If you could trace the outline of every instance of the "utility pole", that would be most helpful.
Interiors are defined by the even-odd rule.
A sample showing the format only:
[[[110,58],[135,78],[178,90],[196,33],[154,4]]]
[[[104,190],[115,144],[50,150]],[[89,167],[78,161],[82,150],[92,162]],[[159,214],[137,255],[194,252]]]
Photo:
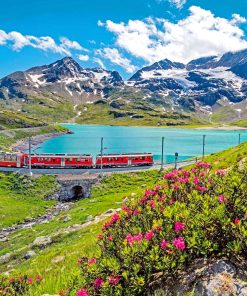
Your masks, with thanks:
[[[165,169],[164,168],[164,137],[162,137],[162,147],[161,162],[161,170]]]
[[[175,171],[177,169],[178,155],[179,155],[178,152],[175,152]]]
[[[202,159],[204,159],[205,155],[205,143],[206,135],[203,135],[203,148]]]
[[[101,175],[103,175],[103,136],[101,139],[101,151],[100,149],[101,157]]]
[[[239,133],[238,137],[239,135],[238,139],[238,143],[240,146],[241,142],[241,134]]]
[[[29,172],[30,178],[32,175],[32,170],[31,155],[31,137],[29,137]]]

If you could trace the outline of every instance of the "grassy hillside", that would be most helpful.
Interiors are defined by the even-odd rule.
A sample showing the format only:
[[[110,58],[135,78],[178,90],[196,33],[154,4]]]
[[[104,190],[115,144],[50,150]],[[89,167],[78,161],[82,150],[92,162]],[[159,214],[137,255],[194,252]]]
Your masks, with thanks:
[[[81,115],[76,119],[77,123],[90,124],[105,124],[109,125],[138,126],[196,126],[203,125],[203,122],[197,119],[191,114],[184,114],[176,112],[166,111],[163,110],[159,107],[148,104],[144,101],[139,101],[131,102],[127,104],[120,101],[122,100],[118,100],[114,103],[111,103],[111,105],[103,101],[99,101],[93,104],[89,104],[80,106]]]
[[[98,216],[108,210],[121,207],[121,201],[127,196],[139,194],[148,186],[153,186],[161,176],[160,172],[155,171],[142,172],[126,174],[115,174],[110,177],[105,178],[100,185],[94,187],[92,193],[92,198],[79,201],[75,203],[69,211],[61,213],[48,223],[35,226],[30,229],[24,229],[16,231],[8,237],[8,241],[0,242],[0,256],[7,253],[11,254],[11,260],[0,266],[0,272],[9,271],[13,274],[27,273],[31,275],[39,274],[46,275],[46,281],[38,288],[30,294],[39,296],[46,292],[53,293],[57,293],[59,289],[66,288],[68,284],[79,272],[76,262],[82,251],[86,256],[94,253],[96,249],[95,244],[95,235],[99,230],[101,223],[72,232],[67,232],[64,230],[75,225],[82,224],[96,216]],[[20,203],[15,206],[19,206],[19,212],[15,211],[15,221],[23,221],[25,217],[21,213],[23,208],[23,213],[26,214],[26,204],[33,196],[32,192],[26,193],[25,198],[23,193],[18,194],[14,191],[12,195],[9,194],[9,188],[2,189],[1,195],[8,199],[8,203],[3,199],[0,198],[0,209],[3,208],[2,217],[6,211],[12,211],[13,205],[17,199],[23,200],[23,205]],[[35,238],[44,235],[52,236],[53,242],[50,246],[43,250],[35,248],[36,256],[28,260],[23,259],[24,254],[31,249],[31,245]],[[33,203],[39,203],[40,207],[39,212],[32,210],[32,216],[36,216],[43,212],[43,206],[51,206],[55,203],[52,201],[44,201],[41,203],[42,198],[38,202],[34,199]],[[15,177],[11,175],[4,181],[11,184],[20,184],[19,180]],[[48,189],[47,180],[42,177],[30,183],[37,182]],[[9,220],[4,218],[4,224],[9,225]],[[70,274],[69,278],[67,275],[68,271]],[[30,216],[31,212],[27,214]]]
[[[76,282],[80,272],[76,261],[81,256],[96,256],[98,252],[98,248],[96,244],[96,237],[100,230],[103,222],[83,228],[77,228],[77,225],[81,225],[108,210],[121,207],[121,201],[127,196],[134,198],[142,193],[145,189],[151,187],[162,179],[163,174],[155,170],[151,171],[126,174],[115,174],[110,177],[106,177],[100,185],[94,187],[92,193],[92,198],[79,201],[74,204],[70,210],[61,213],[48,223],[38,225],[31,228],[19,230],[10,235],[7,241],[0,243],[0,256],[7,253],[11,254],[11,259],[7,262],[1,265],[0,270],[2,273],[7,271],[12,275],[26,274],[33,276],[39,273],[46,278],[39,286],[34,288],[28,295],[39,296],[45,293],[56,294],[59,289],[66,289],[74,281]],[[51,207],[55,202],[42,201],[43,193],[52,188],[53,180],[48,177],[43,177],[33,181],[24,181],[30,183],[28,188],[34,188],[33,182],[38,182],[38,188],[35,192],[24,189],[23,181],[16,176],[11,175],[7,176],[2,175],[2,183],[0,191],[2,198],[0,198],[0,210],[2,210],[2,220],[5,226],[17,221],[23,221],[26,214],[27,205],[34,195],[31,205],[32,209],[32,216],[36,216],[44,212],[44,207]],[[238,146],[206,157],[206,161],[212,162],[214,169],[227,168],[239,162],[247,156],[247,142]],[[44,235],[52,237],[53,243],[44,249],[32,248],[31,245],[35,238]],[[35,256],[27,260],[23,259],[24,254],[32,249],[36,252]],[[15,217],[13,222],[4,214],[15,210]],[[43,192],[40,197],[36,194]],[[67,230],[75,228],[73,232]],[[20,201],[15,205],[17,200]]]
[[[7,130],[1,130],[0,133],[0,151],[3,151],[10,150],[11,145],[15,143],[19,140],[25,139],[26,138],[30,136],[32,136],[56,133],[65,132],[67,131],[67,129],[61,126],[57,125],[49,125],[47,126],[36,127],[30,128],[23,128]]]

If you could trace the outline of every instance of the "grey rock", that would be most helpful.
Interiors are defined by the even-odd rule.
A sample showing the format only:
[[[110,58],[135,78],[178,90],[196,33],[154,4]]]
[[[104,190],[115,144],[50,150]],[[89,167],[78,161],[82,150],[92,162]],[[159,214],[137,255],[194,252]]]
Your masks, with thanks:
[[[34,241],[32,245],[33,247],[44,248],[51,244],[52,243],[52,239],[48,236],[40,236],[42,237],[37,237]]]
[[[0,257],[0,263],[3,264],[9,262],[11,258],[11,254],[9,253],[6,254],[1,256]]]
[[[93,220],[93,216],[92,215],[88,215],[86,219],[86,222],[89,222]]]
[[[247,281],[246,266],[244,264],[230,262],[228,259],[220,259],[218,260],[213,260],[209,261],[205,260],[198,260],[184,272],[175,279],[167,279],[162,278],[162,275],[157,275],[158,279],[153,281],[150,285],[150,288],[145,295],[151,296],[160,295],[172,296],[174,295],[183,296],[191,294],[195,296],[247,296]]]
[[[36,254],[36,252],[35,252],[31,250],[29,251],[24,255],[24,259],[29,259],[35,256]]]

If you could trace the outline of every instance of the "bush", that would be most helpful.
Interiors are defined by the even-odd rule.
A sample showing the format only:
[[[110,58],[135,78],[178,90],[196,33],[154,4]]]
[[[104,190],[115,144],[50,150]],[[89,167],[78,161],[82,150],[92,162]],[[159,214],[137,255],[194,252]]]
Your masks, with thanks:
[[[198,163],[196,168],[189,170],[177,170],[167,173],[162,181],[155,188],[145,191],[144,195],[137,200],[131,200],[124,205],[120,214],[116,214],[102,227],[102,233],[98,235],[98,241],[101,251],[97,258],[80,258],[78,262],[81,267],[83,278],[82,287],[78,292],[77,296],[96,295],[136,295],[143,294],[156,273],[162,274],[164,278],[176,275],[196,258],[219,256],[239,258],[247,256],[247,171],[235,168],[229,172],[221,170],[214,173],[210,172],[210,165],[206,163]]]
[[[29,277],[26,275],[22,276],[14,277],[8,279],[7,277],[1,276],[0,279],[0,295],[3,296],[16,296],[27,295],[28,292],[31,287],[36,286],[42,281],[42,276],[38,275],[33,278]]]

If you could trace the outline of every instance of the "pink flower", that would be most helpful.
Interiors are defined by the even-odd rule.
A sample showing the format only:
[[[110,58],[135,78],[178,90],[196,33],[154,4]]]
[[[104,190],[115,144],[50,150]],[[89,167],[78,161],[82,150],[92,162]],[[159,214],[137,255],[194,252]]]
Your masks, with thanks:
[[[133,211],[133,215],[137,216],[138,215],[142,212],[136,209]]]
[[[161,249],[164,250],[166,249],[169,242],[164,239],[164,241],[163,239],[160,245]]]
[[[145,193],[146,196],[153,196],[157,193],[155,191],[151,190],[146,190]]]
[[[88,260],[88,264],[89,266],[96,263],[97,262],[96,258],[89,258]]]
[[[234,220],[234,224],[236,225],[240,223],[240,219],[236,218]]]
[[[146,233],[145,237],[147,241],[150,241],[151,240],[153,236],[153,232],[151,231],[150,231]]]
[[[149,204],[152,209],[154,209],[156,204],[157,203],[153,200],[150,200]]]
[[[31,284],[33,281],[33,279],[32,278],[28,278],[26,281],[27,284]]]
[[[108,235],[107,238],[108,241],[112,241],[113,239],[112,235]]]
[[[193,181],[195,183],[193,184],[198,184],[199,182],[199,178],[197,177],[195,177]]]
[[[177,237],[179,238],[175,238],[173,242],[174,247],[179,250],[183,251],[184,250],[186,246],[185,247],[185,242],[183,237]]]
[[[9,281],[9,283],[14,283],[15,281],[15,279],[14,278],[10,278]]]
[[[217,170],[215,174],[219,176],[225,176],[226,173],[225,170]]]
[[[140,232],[139,234],[132,236],[132,234],[128,234],[126,237],[126,240],[129,246],[130,244],[130,246],[135,242],[141,243],[140,242],[142,241],[143,237],[143,236]]]
[[[219,195],[218,198],[218,202],[220,203],[224,203],[226,200],[224,196],[223,195]]]
[[[97,235],[98,240],[102,239],[103,237],[103,235],[102,234],[98,234],[98,237]]]
[[[100,287],[104,284],[104,280],[100,278],[96,278],[94,282],[95,287],[100,288],[102,288]]]
[[[180,189],[180,186],[178,184],[174,184],[174,187],[173,185],[174,190],[176,190]]]
[[[109,280],[109,284],[114,286],[117,285],[120,280],[120,277],[118,277],[110,276]]]
[[[175,232],[178,232],[184,230],[185,226],[185,224],[181,222],[175,222],[174,228]]]
[[[81,264],[82,263],[82,259],[80,257],[77,261],[77,264]]]
[[[40,275],[36,275],[35,279],[37,282],[41,282],[42,280],[42,276]]]
[[[88,294],[87,290],[83,289],[82,289],[77,292],[77,296],[88,296]]]

